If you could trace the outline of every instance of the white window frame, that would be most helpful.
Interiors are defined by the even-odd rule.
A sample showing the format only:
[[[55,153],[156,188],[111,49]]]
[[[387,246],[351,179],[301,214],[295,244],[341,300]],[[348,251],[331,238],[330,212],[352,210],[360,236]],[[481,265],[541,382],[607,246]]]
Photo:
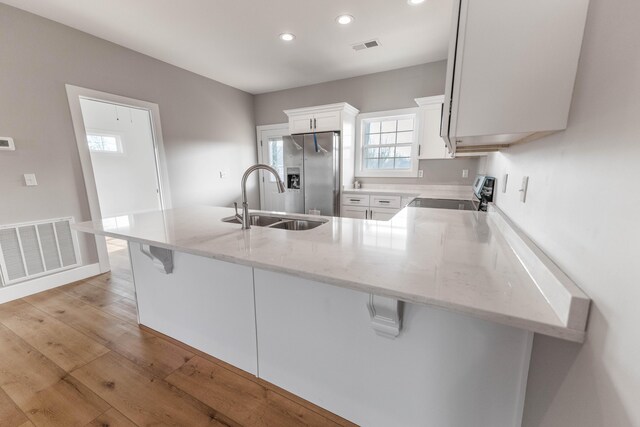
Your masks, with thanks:
[[[408,108],[404,109],[392,110],[359,114],[356,121],[356,164],[355,177],[417,177],[419,167],[418,150],[420,134],[419,133],[420,126],[419,119],[419,108]],[[385,169],[373,170],[364,168],[363,156],[364,144],[364,125],[369,121],[374,119],[391,118],[396,119],[409,117],[407,116],[413,116],[414,120],[414,140],[412,144],[411,157],[411,168],[402,170],[390,169]]]
[[[87,136],[92,135],[104,137],[115,137],[118,150],[114,152],[110,151],[93,150],[89,148],[91,154],[105,155],[116,156],[121,156],[125,155],[125,151],[124,146],[122,140],[122,135],[118,133],[106,131],[97,130],[93,129],[86,129]],[[87,145],[88,147],[88,140]]]

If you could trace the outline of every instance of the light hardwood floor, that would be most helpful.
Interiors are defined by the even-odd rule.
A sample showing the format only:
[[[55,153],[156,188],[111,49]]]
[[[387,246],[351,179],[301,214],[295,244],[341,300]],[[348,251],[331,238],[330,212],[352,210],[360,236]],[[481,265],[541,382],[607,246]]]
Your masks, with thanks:
[[[8,303],[0,305],[0,426],[139,426],[154,425],[189,426],[341,426],[353,425],[337,416],[272,385],[161,334],[138,326],[133,286],[125,242],[110,239],[108,244],[113,271],[109,273]]]

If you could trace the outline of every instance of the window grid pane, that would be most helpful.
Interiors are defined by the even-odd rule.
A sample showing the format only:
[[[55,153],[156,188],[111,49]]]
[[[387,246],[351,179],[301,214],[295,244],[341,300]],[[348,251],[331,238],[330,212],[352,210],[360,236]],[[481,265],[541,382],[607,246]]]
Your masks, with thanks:
[[[414,137],[415,120],[414,116],[395,119],[387,118],[383,118],[367,121],[363,126],[364,134],[362,151],[363,155],[363,164],[366,169],[403,170],[411,169],[412,159],[412,149]]]

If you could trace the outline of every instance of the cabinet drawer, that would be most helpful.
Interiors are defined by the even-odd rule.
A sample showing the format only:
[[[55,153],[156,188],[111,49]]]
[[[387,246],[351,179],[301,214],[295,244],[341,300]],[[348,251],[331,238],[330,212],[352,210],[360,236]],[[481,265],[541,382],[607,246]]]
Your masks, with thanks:
[[[363,206],[368,207],[370,202],[370,197],[371,196],[367,195],[342,194],[342,204],[344,205],[359,206]]]
[[[372,207],[395,208],[401,208],[401,196],[390,196],[374,195],[371,196],[370,205]]]

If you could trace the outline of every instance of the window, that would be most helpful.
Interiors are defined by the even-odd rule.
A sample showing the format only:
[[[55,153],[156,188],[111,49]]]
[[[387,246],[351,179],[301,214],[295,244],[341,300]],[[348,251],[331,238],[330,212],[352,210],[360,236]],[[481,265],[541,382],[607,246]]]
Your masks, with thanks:
[[[98,134],[92,133],[88,133],[87,136],[88,147],[91,152],[104,153],[122,154],[123,152],[122,144],[121,139],[119,135]]]
[[[415,154],[417,137],[417,117],[415,109],[408,109],[389,112],[363,114],[359,116],[358,132],[358,161],[357,176],[417,176],[417,159]]]
[[[270,137],[268,140],[268,146],[269,160],[268,164],[274,168],[278,173],[283,180],[284,178],[284,157],[283,148],[284,142],[282,137]],[[270,182],[276,182],[276,178],[272,174],[268,174],[270,178]]]

